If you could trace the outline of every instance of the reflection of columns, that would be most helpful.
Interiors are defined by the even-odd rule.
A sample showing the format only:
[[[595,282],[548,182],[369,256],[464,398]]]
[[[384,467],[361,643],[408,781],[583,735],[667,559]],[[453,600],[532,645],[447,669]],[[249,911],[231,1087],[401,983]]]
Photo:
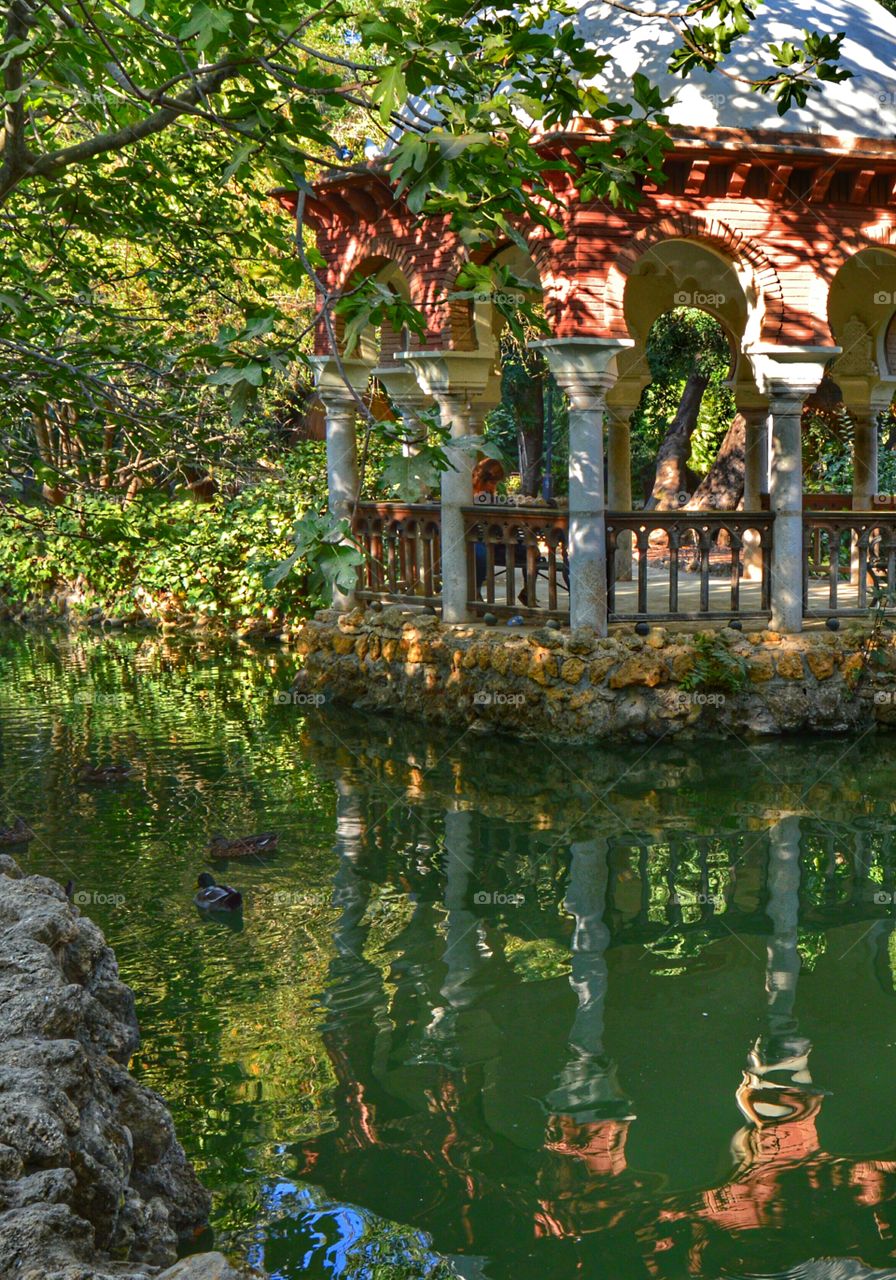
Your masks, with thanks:
[[[338,955],[357,959],[367,933],[358,929],[370,898],[370,884],[358,875],[357,866],[364,829],[360,803],[354,788],[339,778],[336,782],[336,826],[335,849],[338,860],[337,870],[333,882],[333,905],[340,909],[340,918],[334,929],[334,941]]]
[[[615,360],[619,353],[632,346],[631,340],[577,338],[545,340],[531,345],[543,351],[556,380],[569,399],[569,478],[568,537],[571,627],[587,627],[601,635],[607,635],[606,530],[603,467],[603,423],[607,392],[616,380]]]
[[[759,513],[762,509],[762,497],[768,490],[768,435],[769,413],[767,405],[743,407],[739,405],[738,410],[744,418],[745,426],[744,482],[743,509],[745,513]],[[744,575],[747,580],[759,581],[762,575],[762,557],[761,544],[758,534],[753,531],[747,531],[744,536]]]
[[[788,815],[769,830],[768,897],[766,908],[774,929],[767,945],[766,985],[767,1003],[767,1034],[757,1040],[748,1057],[748,1066],[738,1093],[738,1103],[745,1116],[756,1126],[751,1144],[753,1160],[765,1159],[805,1158],[817,1148],[815,1122],[823,1092],[813,1086],[809,1065],[812,1042],[800,1035],[794,1013],[800,962],[799,950],[800,830],[798,817]]]
[[[351,520],[359,489],[359,479],[355,422],[359,411],[358,398],[366,388],[371,367],[368,362],[355,359],[343,359],[338,363],[333,357],[312,357],[317,391],[326,412],[326,437],[328,508],[333,517],[340,520]],[[334,607],[348,611],[354,604],[353,593],[334,588]]]
[[[553,1113],[582,1116],[583,1112],[631,1118],[630,1105],[617,1082],[615,1064],[604,1055],[604,1012],[608,986],[608,971],[605,954],[610,941],[610,932],[604,921],[608,876],[607,839],[594,839],[573,844],[564,908],[575,920],[571,946],[571,986],[577,997],[577,1008],[568,1043],[573,1053],[547,1101]]]
[[[766,988],[768,999],[768,1022],[771,1035],[785,1034],[795,1029],[793,1016],[800,959],[797,947],[798,941],[800,870],[800,834],[798,818],[791,816],[781,820],[770,832],[769,861],[767,882],[769,897],[766,909],[773,925],[773,934],[767,949],[768,958]]]
[[[441,989],[448,1005],[455,1010],[472,1003],[473,995],[469,988],[470,981],[484,959],[479,919],[469,908],[469,890],[472,870],[473,852],[472,828],[473,816],[470,811],[450,810],[445,813],[445,868],[446,946],[444,959],[447,973]]]
[[[475,435],[484,410],[497,402],[498,387],[492,355],[449,351],[434,353],[404,353],[398,358],[406,360],[423,392],[435,401],[439,409],[442,425],[451,431],[448,452],[451,465],[441,475],[441,537],[442,617],[445,622],[463,622],[467,616],[467,603],[471,587],[467,580],[467,559],[462,508],[472,504],[472,486],[473,450],[463,446],[464,437]]]
[[[798,348],[764,347],[748,353],[760,391],[769,398],[772,424],[772,458],[769,502],[774,516],[774,548],[772,560],[772,628],[787,633],[796,633],[802,630],[803,553],[802,472],[802,413],[805,400],[818,386],[824,373],[826,358],[837,355],[839,348]]]
[[[631,433],[630,420],[636,405],[609,405],[609,419],[607,435],[607,504],[610,511],[615,513],[630,512],[632,508],[631,463]],[[632,533],[625,531],[619,535],[615,559],[616,581],[630,581],[632,574]]]

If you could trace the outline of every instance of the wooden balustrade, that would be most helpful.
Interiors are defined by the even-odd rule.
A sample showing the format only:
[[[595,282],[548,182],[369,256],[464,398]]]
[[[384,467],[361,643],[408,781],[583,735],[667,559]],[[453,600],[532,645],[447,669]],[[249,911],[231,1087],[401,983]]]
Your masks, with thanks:
[[[892,593],[896,588],[896,513],[891,512],[862,516],[845,512],[836,514],[812,513],[804,516],[804,579],[803,594],[804,614],[808,617],[836,614],[843,616],[864,614],[879,595]]]
[[[803,511],[823,511],[852,511],[854,507],[854,497],[852,493],[821,492],[823,493],[803,493]],[[872,498],[870,510],[891,511],[896,507],[896,495],[876,494]],[[760,500],[761,510],[770,511],[770,494],[762,494]]]
[[[359,568],[357,595],[360,599],[381,599],[396,602],[439,605],[441,590],[440,530],[441,524],[440,507],[436,504],[359,503],[356,509],[353,527],[356,538],[367,557],[366,563]]]
[[[680,512],[664,513],[609,513],[606,517],[608,561],[608,608],[610,620],[701,620],[734,616],[763,617],[770,613],[771,559],[774,519],[770,514]],[[616,550],[625,534],[631,535],[636,553],[637,577],[636,599],[621,599],[615,572]],[[699,574],[699,592],[680,591],[682,572]],[[747,551],[758,578],[741,594]],[[666,569],[666,585],[660,589],[656,570]],[[650,576],[651,560],[657,561]]]
[[[554,617],[565,621],[569,619],[569,580],[566,548],[568,524],[566,513],[547,507],[527,507],[490,503],[464,508],[463,514],[468,556],[468,607],[473,614],[493,613],[497,616]]]

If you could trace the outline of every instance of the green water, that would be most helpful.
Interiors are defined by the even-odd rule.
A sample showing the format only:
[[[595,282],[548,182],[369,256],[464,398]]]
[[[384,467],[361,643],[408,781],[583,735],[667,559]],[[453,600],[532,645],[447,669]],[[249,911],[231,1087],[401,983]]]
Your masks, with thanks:
[[[38,835],[20,861],[28,871],[74,880],[83,909],[101,924],[136,995],[145,1040],[134,1069],[170,1101],[185,1148],[216,1195],[213,1227],[218,1245],[245,1251],[278,1279],[441,1275],[436,1255],[465,1280],[635,1280],[642,1277],[866,1276],[857,1260],[889,1277],[896,1255],[896,999],[894,738],[637,747],[589,752],[436,731],[350,712],[282,702],[294,662],[281,652],[127,637],[52,639],[0,634],[0,823],[22,813]],[[210,833],[280,832],[276,855],[225,864],[220,875],[246,896],[241,922],[204,921],[190,901]],[[135,766],[130,782],[88,788],[75,780],[81,762],[122,756]]]

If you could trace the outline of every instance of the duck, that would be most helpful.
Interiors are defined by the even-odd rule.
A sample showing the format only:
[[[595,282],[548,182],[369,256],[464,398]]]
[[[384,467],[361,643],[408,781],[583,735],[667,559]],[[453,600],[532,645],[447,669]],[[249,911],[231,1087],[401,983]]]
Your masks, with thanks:
[[[97,765],[86,764],[81,767],[77,776],[79,782],[100,783],[122,781],[128,778],[132,772],[132,767],[128,761],[117,763],[108,762]]]
[[[242,837],[228,838],[220,833],[215,833],[206,848],[214,858],[237,857],[255,854],[272,852],[278,847],[279,835],[273,832],[265,832]]]
[[[30,842],[34,837],[34,833],[20,815],[11,826],[0,827],[0,845],[16,845]]]
[[[238,911],[242,905],[242,893],[228,886],[218,884],[210,873],[205,872],[200,874],[197,880],[198,891],[194,897],[194,902],[197,907],[204,910]]]

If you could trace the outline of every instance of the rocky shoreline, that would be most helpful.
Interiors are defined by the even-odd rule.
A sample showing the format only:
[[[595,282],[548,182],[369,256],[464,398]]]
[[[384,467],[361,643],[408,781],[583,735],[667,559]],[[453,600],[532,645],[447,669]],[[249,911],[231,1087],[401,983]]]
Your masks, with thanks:
[[[71,904],[62,888],[49,878],[24,875],[11,857],[0,859],[0,1278],[8,1280],[234,1280],[244,1275],[219,1254],[197,1255],[177,1263],[177,1240],[193,1235],[206,1224],[212,1201],[186,1157],[163,1099],[129,1075],[127,1065],[140,1040],[133,994],[120,980],[116,960],[98,928]]]
[[[669,737],[724,736],[765,737],[797,732],[843,733],[896,724],[896,653],[890,633],[856,625],[833,631],[823,628],[788,637],[765,629],[748,632],[731,628],[696,633],[660,627],[619,626],[605,639],[585,630],[444,625],[436,616],[397,606],[382,610],[322,611],[302,627],[294,643],[303,660],[292,695],[296,704],[330,700],[370,711],[394,712],[445,725],[567,743],[646,741]]]

